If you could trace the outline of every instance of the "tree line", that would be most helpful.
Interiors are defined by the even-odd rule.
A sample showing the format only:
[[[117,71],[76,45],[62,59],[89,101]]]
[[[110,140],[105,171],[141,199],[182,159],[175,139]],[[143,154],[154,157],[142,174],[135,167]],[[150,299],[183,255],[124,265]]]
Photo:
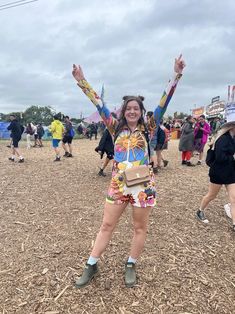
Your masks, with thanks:
[[[56,113],[56,110],[54,109],[50,106],[39,106],[33,105],[28,108],[23,112],[11,112],[6,114],[0,113],[0,121],[9,121],[9,119],[10,115],[14,114],[23,125],[25,125],[32,122],[34,124],[42,123],[44,125],[48,126],[53,120],[53,116],[56,114],[60,114],[62,120],[64,115],[64,114],[60,112],[61,113]],[[79,123],[84,119],[79,119],[73,118],[70,120],[74,123]]]

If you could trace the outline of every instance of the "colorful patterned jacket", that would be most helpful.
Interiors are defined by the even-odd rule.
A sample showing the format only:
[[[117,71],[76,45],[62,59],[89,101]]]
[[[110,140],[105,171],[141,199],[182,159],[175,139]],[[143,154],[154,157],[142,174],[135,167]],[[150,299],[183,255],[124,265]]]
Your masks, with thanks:
[[[130,132],[128,127],[124,128],[118,136],[115,142],[114,153],[114,161],[113,176],[118,172],[122,172],[128,167],[130,167],[149,163],[148,152],[148,147],[147,142],[143,133],[144,131],[144,126],[138,125],[134,132]],[[111,114],[111,113],[102,100],[85,79],[79,81],[78,85],[96,107],[98,111],[109,131],[111,135],[114,135],[118,122]],[[159,104],[156,108],[154,112],[154,116],[157,127],[158,126],[165,112],[180,79],[183,74],[175,74],[172,80],[169,81],[167,87],[164,91]]]

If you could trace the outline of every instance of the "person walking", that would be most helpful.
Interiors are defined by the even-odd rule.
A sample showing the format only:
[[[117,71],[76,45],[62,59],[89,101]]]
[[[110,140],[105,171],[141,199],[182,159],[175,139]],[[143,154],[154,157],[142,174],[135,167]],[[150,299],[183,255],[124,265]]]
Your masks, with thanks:
[[[65,120],[65,126],[64,135],[62,141],[62,146],[65,152],[64,157],[73,157],[72,152],[72,144],[73,138],[75,134],[72,124],[69,118],[69,116],[65,116],[64,122]],[[69,146],[67,147],[66,148],[66,143]]]
[[[44,137],[45,132],[43,127],[41,123],[40,122],[37,126],[38,142],[39,147],[43,147],[42,140],[43,135]]]
[[[49,128],[49,129],[52,134],[52,145],[56,155],[56,157],[54,161],[57,162],[61,160],[59,148],[59,144],[63,137],[64,127],[60,120],[58,119],[60,119],[59,115],[54,115],[53,119],[54,119]]]
[[[34,130],[32,124],[33,123],[28,123],[26,127],[25,134],[26,132],[27,145],[27,149],[30,149],[32,145],[31,144],[31,136],[33,136],[34,132]]]
[[[199,159],[197,163],[197,165],[201,165],[202,163],[204,147],[207,142],[209,134],[210,134],[211,130],[210,126],[205,120],[205,115],[201,115],[198,119],[198,121],[195,126],[194,131],[194,143],[195,149],[199,154]]]
[[[110,132],[114,137],[114,163],[112,177],[105,204],[102,224],[98,233],[90,256],[86,264],[81,277],[76,282],[76,287],[81,288],[87,285],[94,277],[98,271],[97,263],[101,255],[105,250],[111,238],[120,217],[129,203],[132,205],[132,213],[134,230],[129,257],[125,265],[125,285],[132,288],[136,283],[136,277],[135,264],[143,249],[147,233],[148,222],[151,209],[155,204],[156,191],[154,175],[148,166],[149,162],[148,146],[145,134],[146,128],[144,120],[145,109],[143,103],[144,98],[141,96],[124,96],[120,116],[118,121],[113,117],[108,109],[97,94],[86,80],[80,66],[73,65],[73,75],[78,85],[96,107],[103,120]],[[181,56],[175,60],[174,69],[176,73],[173,79],[169,83],[167,88],[164,93],[159,105],[156,109],[156,124],[158,124],[175,90],[185,65]],[[138,179],[136,185],[132,185],[133,176]],[[143,170],[144,176],[139,173]]]
[[[196,211],[196,216],[201,222],[206,223],[210,222],[205,216],[204,211],[212,200],[214,200],[218,194],[222,186],[225,185],[228,195],[230,203],[230,208],[232,220],[232,229],[235,233],[235,158],[234,160],[235,152],[235,118],[234,121],[230,121],[222,126],[215,141],[214,148],[214,161],[211,161],[211,165],[209,171],[209,175],[210,181],[208,191],[206,195],[202,199],[199,210]],[[234,110],[235,112],[235,105]]]
[[[191,162],[192,153],[194,149],[194,128],[193,128],[195,120],[194,119],[190,114],[186,119],[186,120],[181,129],[181,134],[179,144],[179,151],[183,152],[182,153],[182,165],[190,166],[194,166]]]
[[[106,156],[103,164],[100,168],[98,175],[101,176],[105,177],[106,175],[104,172],[105,169],[113,158],[114,154],[114,146],[112,137],[108,129],[106,128],[100,140],[99,144],[95,149],[96,152],[100,154],[102,160],[104,154],[106,154]]]
[[[163,156],[162,152],[168,148],[169,132],[164,126],[163,123],[163,119],[162,121],[161,119],[160,124],[157,130],[157,143],[155,148],[156,152],[157,160],[157,168],[160,169],[161,169],[163,163],[164,168],[165,167],[168,165],[169,161],[163,158]]]
[[[14,162],[16,157],[20,158],[19,159],[18,163],[23,163],[24,161],[24,157],[20,154],[19,149],[19,143],[21,139],[22,134],[24,130],[24,129],[21,125],[14,114],[11,114],[10,117],[11,124],[6,128],[10,131],[11,131],[12,145],[12,156],[10,157],[9,158],[10,161]]]

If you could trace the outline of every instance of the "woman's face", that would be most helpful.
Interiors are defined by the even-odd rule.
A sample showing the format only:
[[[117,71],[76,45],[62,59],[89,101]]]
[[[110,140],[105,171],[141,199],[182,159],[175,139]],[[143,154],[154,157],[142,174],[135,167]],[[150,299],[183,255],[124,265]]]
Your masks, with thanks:
[[[127,105],[124,115],[124,116],[126,119],[127,123],[135,124],[135,123],[137,124],[141,116],[141,112],[140,107],[137,101],[133,100],[132,100],[128,102]]]

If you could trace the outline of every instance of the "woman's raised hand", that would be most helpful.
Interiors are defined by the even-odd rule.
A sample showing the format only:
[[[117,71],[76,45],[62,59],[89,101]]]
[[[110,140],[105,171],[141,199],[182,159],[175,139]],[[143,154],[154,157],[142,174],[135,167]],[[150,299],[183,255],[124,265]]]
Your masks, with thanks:
[[[82,69],[80,65],[78,66],[74,64],[73,63],[73,67],[72,74],[74,77],[78,82],[85,79]]]
[[[182,54],[179,54],[181,55],[177,58],[175,58],[174,71],[179,74],[182,74],[183,70],[186,65],[183,59],[182,58]]]

